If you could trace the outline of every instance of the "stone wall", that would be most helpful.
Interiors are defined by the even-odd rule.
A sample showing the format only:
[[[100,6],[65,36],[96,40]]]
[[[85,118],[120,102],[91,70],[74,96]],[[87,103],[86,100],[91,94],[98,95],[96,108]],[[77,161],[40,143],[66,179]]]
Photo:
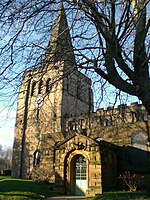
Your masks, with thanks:
[[[103,192],[106,191],[108,191],[116,189],[118,186],[118,179],[120,171],[119,161],[121,152],[121,148],[117,146],[107,142],[103,141],[101,141],[100,144],[101,164],[102,162],[102,184]]]
[[[71,116],[70,114],[66,120],[66,130],[67,134],[72,131],[77,131],[81,133],[84,133],[93,138],[99,138],[100,140],[104,140],[114,144],[122,146],[125,145],[134,145],[134,135],[137,134],[141,135],[141,140],[143,136],[143,142],[145,139],[145,143],[147,150],[149,147],[148,139],[149,137],[149,131],[150,121],[145,109],[144,108],[141,104],[134,103],[129,106],[123,105],[117,107],[119,108],[110,108],[110,107],[105,110],[106,109],[99,109],[95,112],[90,113],[86,115],[82,113],[79,114],[75,116]],[[123,106],[124,112],[122,109]]]

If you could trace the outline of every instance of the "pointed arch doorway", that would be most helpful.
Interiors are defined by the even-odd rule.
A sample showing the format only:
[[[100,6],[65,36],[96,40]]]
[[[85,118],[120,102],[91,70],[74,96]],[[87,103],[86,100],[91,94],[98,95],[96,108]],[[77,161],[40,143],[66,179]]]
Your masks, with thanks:
[[[72,158],[69,167],[70,165],[70,180],[71,192],[75,195],[84,195],[86,194],[87,186],[87,168],[86,159],[83,155],[79,154],[76,155]]]

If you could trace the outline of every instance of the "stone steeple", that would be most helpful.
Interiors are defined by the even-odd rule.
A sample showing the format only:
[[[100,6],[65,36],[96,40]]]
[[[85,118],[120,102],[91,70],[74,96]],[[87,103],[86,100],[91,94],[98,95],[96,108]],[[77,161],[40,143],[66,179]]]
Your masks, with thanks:
[[[55,153],[54,155],[55,144],[63,140],[67,135],[66,128],[67,116],[76,116],[82,113],[82,115],[88,113],[91,106],[90,100],[91,80],[76,69],[75,57],[73,53],[73,49],[65,12],[62,5],[58,13],[51,36],[41,68],[37,68],[27,72],[26,73],[22,82],[18,96],[18,102],[15,133],[14,144],[13,163],[12,176],[25,178],[30,174],[34,174],[35,170],[38,169],[40,163],[40,169],[44,168],[49,170],[49,174],[55,174],[54,167]],[[75,125],[70,124],[70,130],[74,130]],[[81,130],[82,120],[80,120],[80,128]],[[53,175],[51,181],[56,180]]]
[[[46,56],[48,60],[49,58],[53,61],[67,61],[70,63],[70,67],[76,64],[75,59],[75,58],[71,41],[71,38],[68,25],[64,7],[62,2],[60,9],[59,9],[57,17],[55,21],[51,35],[51,36],[46,52]]]

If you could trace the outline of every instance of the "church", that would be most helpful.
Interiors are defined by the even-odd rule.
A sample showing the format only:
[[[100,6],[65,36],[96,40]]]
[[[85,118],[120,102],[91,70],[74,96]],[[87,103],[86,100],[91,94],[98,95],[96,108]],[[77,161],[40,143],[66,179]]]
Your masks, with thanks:
[[[150,147],[149,143],[150,137],[149,124],[149,119],[145,109],[142,105],[135,102],[128,106],[124,104],[116,108],[110,107],[106,109],[100,108],[94,112],[93,105],[93,101],[92,84],[90,79],[79,71],[78,71],[72,45],[67,21],[64,9],[60,8],[51,35],[51,37],[42,62],[41,66],[29,71],[25,72],[18,96],[17,110],[14,141],[13,152],[12,177],[25,178],[31,178],[37,170],[43,169],[49,173],[49,181],[53,187],[52,189],[60,194],[68,194],[92,196],[110,190],[118,188],[119,184],[118,178],[121,173],[127,171],[138,174],[139,178],[144,176],[143,187],[150,187],[150,153],[149,155]]]

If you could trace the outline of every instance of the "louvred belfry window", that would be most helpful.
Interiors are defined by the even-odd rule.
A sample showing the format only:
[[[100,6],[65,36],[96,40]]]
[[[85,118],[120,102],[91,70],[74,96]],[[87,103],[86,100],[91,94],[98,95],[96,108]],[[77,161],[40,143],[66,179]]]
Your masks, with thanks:
[[[32,85],[31,92],[31,96],[33,96],[35,92],[36,82],[33,82]]]
[[[39,94],[41,94],[43,89],[43,80],[41,80],[39,84],[38,93]]]
[[[49,78],[46,83],[46,93],[49,93],[52,87],[51,82],[51,78]]]

